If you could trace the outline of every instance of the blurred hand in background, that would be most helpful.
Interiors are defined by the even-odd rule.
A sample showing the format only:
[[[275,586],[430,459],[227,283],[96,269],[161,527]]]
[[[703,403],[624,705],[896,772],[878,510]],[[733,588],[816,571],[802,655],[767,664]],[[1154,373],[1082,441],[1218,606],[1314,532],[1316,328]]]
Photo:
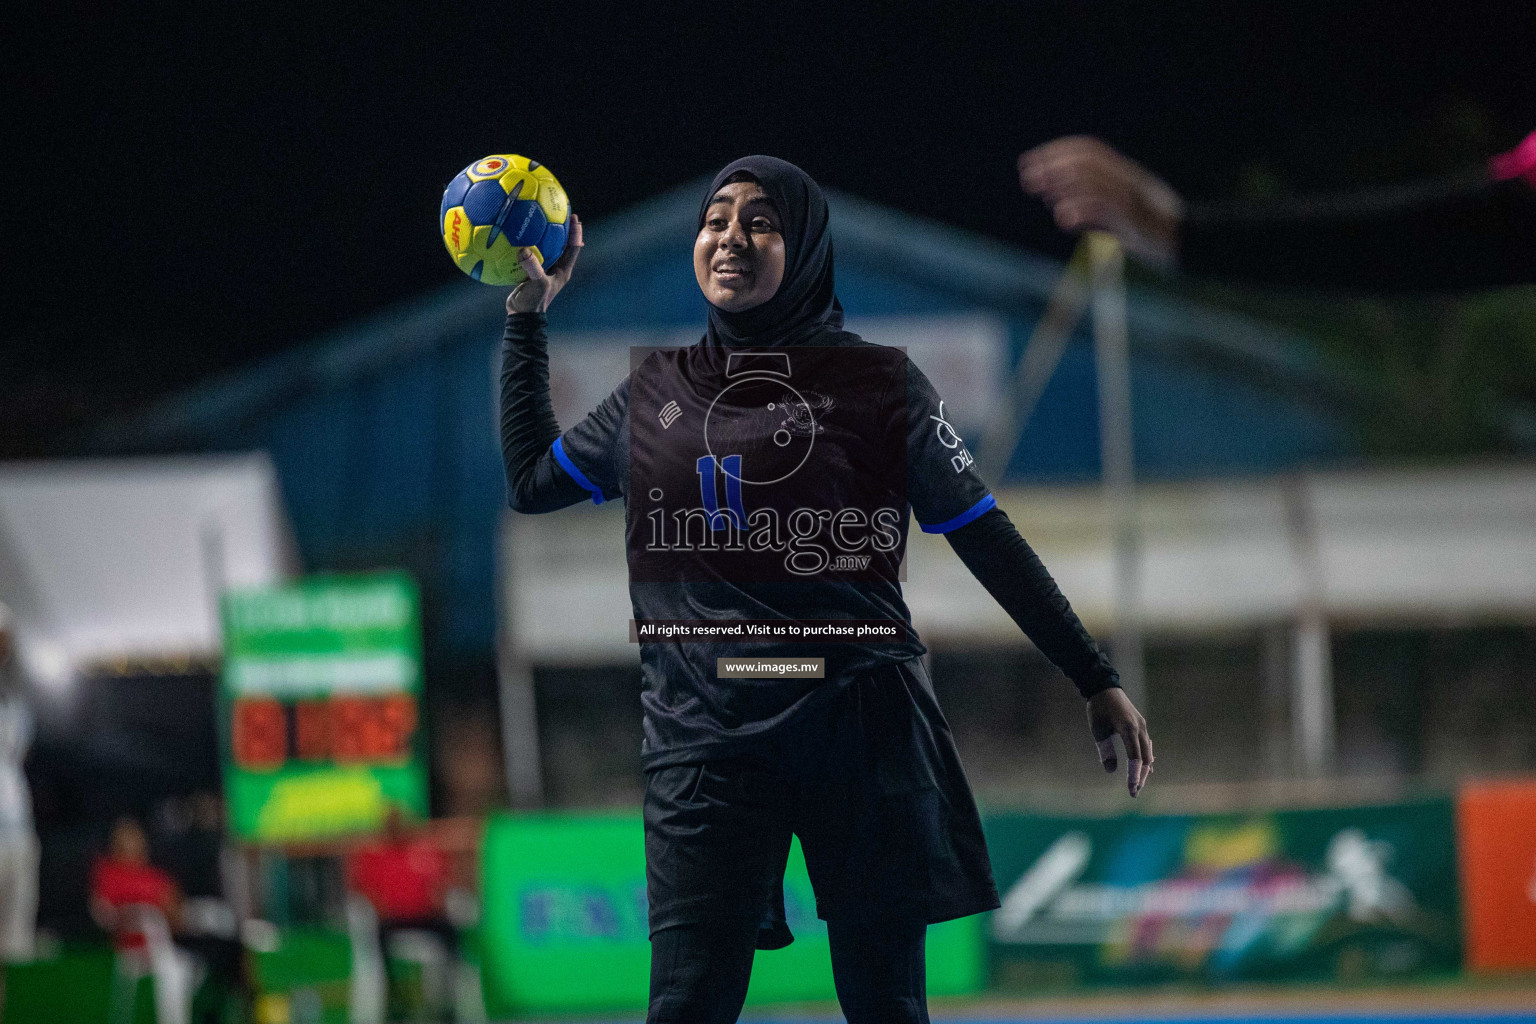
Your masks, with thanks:
[[[1175,190],[1155,174],[1098,139],[1088,136],[1065,136],[1020,154],[1017,164],[1021,186],[1027,193],[1040,197],[1050,208],[1057,224],[1064,231],[1102,230],[1113,234],[1128,252],[1160,267],[1170,268],[1177,262],[1180,230],[1185,203]]]

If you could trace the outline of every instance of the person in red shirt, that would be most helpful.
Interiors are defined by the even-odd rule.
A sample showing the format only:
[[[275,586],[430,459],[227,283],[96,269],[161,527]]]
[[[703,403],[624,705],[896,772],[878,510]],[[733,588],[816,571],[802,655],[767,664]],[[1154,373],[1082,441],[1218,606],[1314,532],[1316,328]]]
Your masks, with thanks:
[[[425,921],[443,915],[443,900],[449,880],[449,862],[446,854],[429,840],[410,835],[398,806],[388,811],[381,839],[355,849],[347,863],[348,888],[369,900],[382,922],[396,923]]]
[[[456,933],[445,914],[444,899],[451,882],[451,865],[447,854],[429,839],[411,834],[399,806],[392,806],[387,814],[381,838],[354,849],[345,864],[348,889],[366,898],[378,916],[382,942],[387,944],[391,932],[408,929],[428,931],[438,936],[451,954],[456,947]]]
[[[89,882],[89,905],[92,916],[103,929],[113,934],[115,948],[130,959],[153,968],[154,960],[137,913],[143,907],[158,909],[175,941],[175,958],[195,965],[198,972],[205,971],[229,1000],[248,1005],[251,988],[240,940],[199,931],[184,934],[183,887],[166,871],[150,863],[148,841],[141,823],[128,815],[114,821],[106,854],[98,858],[92,866]],[[200,1020],[219,1020],[222,1002],[211,1001],[203,1005]]]
[[[142,949],[145,945],[144,935],[132,918],[130,907],[147,906],[159,909],[173,932],[179,929],[181,921],[181,894],[179,886],[169,874],[149,863],[147,838],[141,825],[133,818],[124,816],[113,824],[107,854],[97,859],[92,868],[90,879],[90,907],[93,918],[105,929],[112,932],[119,949]]]

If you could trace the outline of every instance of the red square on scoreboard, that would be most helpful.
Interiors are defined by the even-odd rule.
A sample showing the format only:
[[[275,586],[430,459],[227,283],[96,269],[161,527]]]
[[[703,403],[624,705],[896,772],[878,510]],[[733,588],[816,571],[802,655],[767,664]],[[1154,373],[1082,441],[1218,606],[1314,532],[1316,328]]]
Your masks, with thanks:
[[[1458,796],[1458,826],[1468,965],[1475,970],[1491,971],[1536,969],[1536,780],[1468,783]]]

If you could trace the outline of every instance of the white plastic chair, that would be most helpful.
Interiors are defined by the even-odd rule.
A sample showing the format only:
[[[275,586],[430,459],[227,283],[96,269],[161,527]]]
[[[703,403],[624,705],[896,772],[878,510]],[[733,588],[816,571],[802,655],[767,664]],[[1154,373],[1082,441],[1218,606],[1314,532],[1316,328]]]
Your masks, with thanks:
[[[202,969],[192,954],[174,945],[166,918],[158,907],[145,904],[134,904],[123,907],[120,912],[129,929],[136,930],[145,936],[145,949],[119,949],[114,962],[114,986],[111,1019],[114,1024],[131,1024],[138,984],[146,976],[152,979],[156,1024],[190,1024],[192,1001],[197,986],[201,980]]]
[[[429,931],[403,928],[390,936],[388,954],[396,959],[415,963],[421,968],[424,1008],[434,1019],[446,1013],[469,1024],[486,1021],[479,968],[451,957],[439,936]],[[377,913],[367,898],[353,892],[347,896],[346,916],[352,953],[351,1007],[350,1024],[383,1024],[388,1004],[388,984],[384,958],[386,951],[380,946]],[[447,895],[448,917],[457,928],[472,927],[478,917],[478,904],[472,896],[456,888]]]
[[[439,936],[429,931],[417,929],[399,929],[390,935],[385,952],[387,956],[396,960],[414,963],[419,967],[421,975],[423,1010],[433,1021],[448,1011],[451,969],[448,950]]]
[[[452,969],[453,1019],[461,1024],[486,1024],[488,1017],[484,1003],[481,969],[478,963],[470,962],[463,954],[463,937],[478,927],[480,916],[479,901],[473,893],[463,888],[454,887],[445,894],[444,907],[446,917],[461,936],[460,955],[456,957]]]
[[[345,913],[351,951],[350,1024],[384,1024],[387,1002],[387,980],[382,950],[380,945],[376,913],[370,902],[359,894],[348,894],[345,907]]]

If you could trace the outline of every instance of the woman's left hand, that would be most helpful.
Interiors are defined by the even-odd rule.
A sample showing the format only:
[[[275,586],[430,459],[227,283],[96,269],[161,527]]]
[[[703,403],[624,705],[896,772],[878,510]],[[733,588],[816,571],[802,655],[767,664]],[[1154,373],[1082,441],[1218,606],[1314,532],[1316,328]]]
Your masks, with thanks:
[[[1100,759],[1106,772],[1113,773],[1117,766],[1117,757],[1113,738],[1119,735],[1126,753],[1128,791],[1132,797],[1137,796],[1153,770],[1153,749],[1146,721],[1120,687],[1112,687],[1096,694],[1088,700],[1087,709],[1090,728],[1098,749]]]

